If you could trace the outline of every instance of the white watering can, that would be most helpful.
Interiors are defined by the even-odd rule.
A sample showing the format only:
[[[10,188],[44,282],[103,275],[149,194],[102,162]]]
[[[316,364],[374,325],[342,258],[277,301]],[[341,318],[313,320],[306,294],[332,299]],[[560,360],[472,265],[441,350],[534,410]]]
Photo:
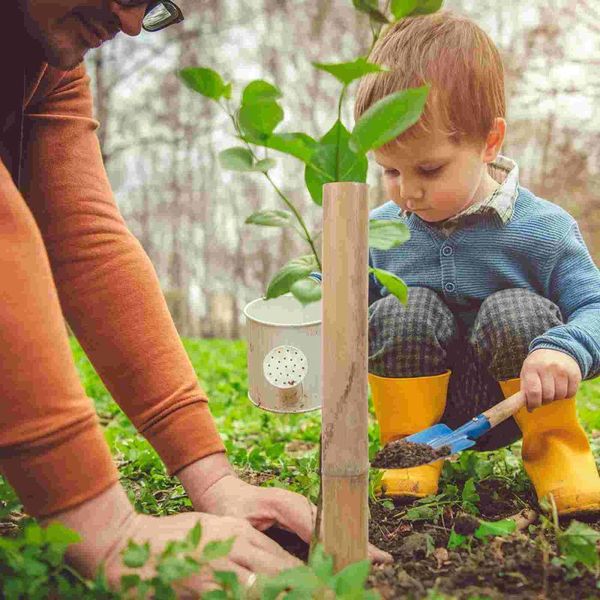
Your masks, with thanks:
[[[246,320],[246,336],[248,347],[248,396],[251,402],[264,410],[280,413],[300,413],[319,409],[321,405],[321,301],[303,306],[290,292],[273,299],[259,298],[248,303],[243,310]]]

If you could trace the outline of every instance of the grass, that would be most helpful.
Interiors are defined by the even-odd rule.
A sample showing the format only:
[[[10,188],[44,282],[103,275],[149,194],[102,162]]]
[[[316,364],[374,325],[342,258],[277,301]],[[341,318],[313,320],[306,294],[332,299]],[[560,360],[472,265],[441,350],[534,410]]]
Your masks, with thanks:
[[[247,398],[247,368],[245,343],[240,341],[184,339],[184,344],[201,384],[210,398],[210,408],[227,449],[230,461],[245,478],[267,486],[279,486],[296,491],[316,501],[318,486],[316,458],[320,419],[320,411],[298,415],[284,415],[269,413],[256,408]],[[75,339],[71,339],[73,355],[86,393],[94,402],[124,485],[138,510],[157,515],[172,514],[192,507],[177,479],[169,477],[154,450],[135,430],[131,423],[112,399],[91,364]],[[443,481],[447,484],[455,483],[463,489],[453,500],[466,503],[465,481],[486,477],[493,470],[495,475],[513,480],[515,486],[527,485],[517,453],[511,448],[492,453],[490,461],[475,453],[465,452],[458,463],[447,465]],[[600,430],[600,379],[583,383],[578,398],[580,417],[589,433]],[[19,513],[20,505],[10,487],[0,478],[0,505],[3,515]],[[371,457],[379,447],[377,426],[370,403],[369,436]],[[600,456],[600,438],[591,435],[596,457]],[[372,491],[379,473],[373,470],[370,483]]]

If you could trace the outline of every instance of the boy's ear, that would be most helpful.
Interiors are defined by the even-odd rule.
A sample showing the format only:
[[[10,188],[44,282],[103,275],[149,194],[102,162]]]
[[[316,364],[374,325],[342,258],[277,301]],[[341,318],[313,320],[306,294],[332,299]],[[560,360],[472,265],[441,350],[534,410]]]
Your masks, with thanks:
[[[506,132],[506,120],[498,116],[494,121],[494,124],[488,135],[486,140],[482,160],[487,163],[494,161],[499,153],[504,141]]]

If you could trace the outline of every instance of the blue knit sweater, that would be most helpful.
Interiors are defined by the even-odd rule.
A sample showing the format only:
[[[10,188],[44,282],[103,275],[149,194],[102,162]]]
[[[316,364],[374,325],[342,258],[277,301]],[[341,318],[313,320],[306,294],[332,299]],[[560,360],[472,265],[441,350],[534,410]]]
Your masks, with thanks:
[[[426,287],[436,291],[465,325],[471,326],[483,300],[495,292],[511,288],[527,289],[552,301],[560,308],[565,324],[551,329],[531,342],[529,351],[547,348],[567,353],[579,363],[583,378],[594,377],[600,370],[600,272],[595,265],[583,240],[576,221],[563,209],[534,195],[519,185],[513,216],[505,225],[496,214],[481,215],[479,219],[455,231],[448,237],[413,213],[401,216],[397,205],[392,200],[369,212],[371,219],[396,220],[404,221],[410,229],[411,239],[400,247],[385,251],[370,248],[369,261],[371,266],[387,270],[402,278],[408,286]],[[369,304],[390,293],[370,274],[369,281]]]

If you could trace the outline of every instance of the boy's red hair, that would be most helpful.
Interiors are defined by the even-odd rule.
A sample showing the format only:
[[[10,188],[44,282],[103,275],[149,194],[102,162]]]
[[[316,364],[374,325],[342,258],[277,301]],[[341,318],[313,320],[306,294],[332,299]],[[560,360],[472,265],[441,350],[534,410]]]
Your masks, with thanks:
[[[367,75],[361,79],[355,103],[355,119],[359,118],[375,102],[392,93],[429,83],[431,87],[425,109],[420,121],[400,136],[413,137],[436,128],[458,140],[484,142],[497,117],[505,117],[504,71],[499,51],[486,33],[472,20],[448,11],[441,11],[428,15],[404,18],[392,25],[377,43],[370,57],[370,61],[388,67],[390,72]]]

